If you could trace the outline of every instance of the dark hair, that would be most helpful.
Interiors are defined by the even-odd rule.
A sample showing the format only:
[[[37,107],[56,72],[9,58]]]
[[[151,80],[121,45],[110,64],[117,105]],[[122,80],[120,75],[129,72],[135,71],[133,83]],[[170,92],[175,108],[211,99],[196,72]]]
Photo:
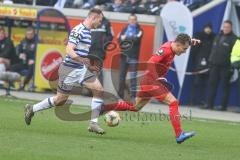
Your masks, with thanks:
[[[136,14],[134,13],[130,13],[129,17],[130,16],[136,16]]]
[[[137,15],[134,13],[132,13],[128,16],[131,17],[135,17],[137,20]]]
[[[232,21],[230,20],[225,20],[224,23],[227,23],[231,25],[232,27]]]
[[[212,29],[212,23],[210,22],[206,24],[205,23],[204,28],[208,28]]]
[[[102,11],[100,10],[102,9],[93,8],[91,9],[90,10],[88,14],[88,16],[93,15],[91,14],[103,15]]]
[[[183,33],[179,33],[181,34],[178,34],[175,40],[175,42],[177,42],[185,45],[187,42],[190,46],[191,44],[191,37],[188,35]]]

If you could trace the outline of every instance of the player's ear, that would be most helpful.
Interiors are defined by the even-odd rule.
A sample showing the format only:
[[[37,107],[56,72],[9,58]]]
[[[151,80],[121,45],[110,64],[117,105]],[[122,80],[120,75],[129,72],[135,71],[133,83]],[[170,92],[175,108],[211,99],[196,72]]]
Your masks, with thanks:
[[[181,44],[177,42],[176,44],[176,48],[177,47],[181,46]]]

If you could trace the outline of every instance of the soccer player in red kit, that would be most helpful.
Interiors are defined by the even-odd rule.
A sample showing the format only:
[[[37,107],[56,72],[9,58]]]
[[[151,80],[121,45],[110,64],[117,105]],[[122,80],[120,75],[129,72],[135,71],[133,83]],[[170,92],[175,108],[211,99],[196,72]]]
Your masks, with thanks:
[[[186,52],[190,45],[195,45],[201,42],[196,39],[192,39],[186,34],[179,34],[174,41],[170,41],[162,45],[151,57],[148,61],[146,71],[144,76],[140,80],[140,89],[135,100],[135,105],[125,102],[119,102],[115,104],[109,104],[104,106],[104,111],[112,110],[125,111],[123,110],[138,111],[145,106],[144,105],[148,103],[152,97],[163,103],[167,104],[169,107],[169,112],[171,123],[175,132],[176,138],[176,143],[181,143],[195,134],[194,132],[183,132],[181,126],[180,118],[180,114],[178,110],[178,101],[172,93],[170,88],[168,84],[169,84],[164,77],[168,71],[174,59],[175,55],[180,55]]]

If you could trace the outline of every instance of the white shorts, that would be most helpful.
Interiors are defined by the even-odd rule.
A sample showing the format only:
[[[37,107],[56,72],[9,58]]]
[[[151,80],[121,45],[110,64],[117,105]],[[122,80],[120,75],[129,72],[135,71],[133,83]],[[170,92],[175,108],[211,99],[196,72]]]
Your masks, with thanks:
[[[64,61],[60,66],[58,72],[59,77],[58,88],[58,92],[65,93],[71,93],[71,92],[74,87],[78,87],[82,86],[83,82],[84,82],[90,78],[95,77],[97,77],[96,73],[94,73],[88,70],[84,64],[82,68],[73,68],[66,65]]]

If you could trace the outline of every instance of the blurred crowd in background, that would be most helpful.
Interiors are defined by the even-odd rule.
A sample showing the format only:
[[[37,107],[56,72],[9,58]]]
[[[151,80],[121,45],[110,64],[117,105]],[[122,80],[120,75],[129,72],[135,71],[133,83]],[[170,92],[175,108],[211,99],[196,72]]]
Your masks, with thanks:
[[[92,8],[97,5],[99,5],[103,10],[108,11],[116,12],[135,13],[140,14],[159,15],[161,11],[161,10],[166,3],[173,1],[179,1],[183,3],[185,5],[191,10],[193,10],[211,1],[212,0],[51,0],[45,1],[41,0],[37,0],[35,1],[36,5],[47,6],[54,6],[62,8],[75,8],[88,9]],[[22,4],[33,5],[34,0],[0,0],[6,3]]]

